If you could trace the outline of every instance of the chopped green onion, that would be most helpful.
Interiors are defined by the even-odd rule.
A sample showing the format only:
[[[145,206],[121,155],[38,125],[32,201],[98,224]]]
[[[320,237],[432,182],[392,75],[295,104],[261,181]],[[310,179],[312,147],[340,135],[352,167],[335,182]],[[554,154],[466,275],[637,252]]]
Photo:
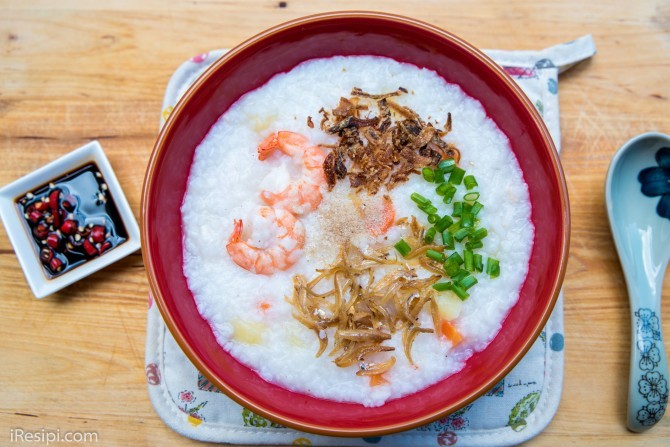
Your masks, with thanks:
[[[440,252],[435,250],[430,249],[426,251],[426,256],[436,261],[444,263],[445,259],[444,254]]]
[[[421,205],[418,205],[418,208],[423,211],[427,214],[436,214],[438,210],[437,209],[433,204],[429,202],[429,203]]]
[[[488,232],[486,228],[482,227],[476,230],[471,234],[470,239],[474,241],[479,241],[485,238],[488,234]]]
[[[448,276],[453,276],[457,274],[460,269],[460,265],[464,262],[460,256],[457,252],[453,252],[447,259],[444,263],[443,267]]]
[[[463,269],[459,269],[456,274],[451,276],[454,283],[458,283],[463,279],[469,275],[468,271],[467,271]]]
[[[470,211],[467,211],[463,210],[461,216],[461,220],[460,220],[462,228],[472,228],[474,224],[474,217]]]
[[[462,183],[465,172],[466,171],[458,167],[454,167],[450,174],[448,181],[453,184],[458,185]]]
[[[453,236],[450,232],[446,231],[445,230],[442,234],[443,245],[448,249],[453,250],[455,247]]]
[[[451,290],[452,284],[452,282],[438,282],[440,283],[436,283],[431,287],[437,291],[444,291]]]
[[[439,162],[438,166],[443,172],[448,173],[452,171],[456,166],[456,163],[454,159],[446,159]]]
[[[463,203],[458,201],[453,203],[453,209],[452,216],[457,217],[461,217],[463,207]]]
[[[470,272],[474,271],[474,258],[473,253],[471,250],[468,249],[464,250],[464,269]]]
[[[451,186],[445,190],[444,198],[443,196],[443,201],[446,205],[447,204],[451,203],[457,191],[457,188],[449,183],[446,184]]]
[[[480,249],[478,248],[483,248],[483,242],[482,242],[478,240],[474,241],[470,240],[465,244],[466,249],[471,250]],[[469,239],[471,239],[473,235],[470,235]]]
[[[468,236],[470,232],[470,228],[462,228],[460,229],[454,233],[454,239],[459,242],[461,242],[464,238]]]
[[[432,243],[435,237],[436,233],[436,231],[434,227],[430,227],[426,232],[424,236],[424,242],[428,244]]]
[[[468,175],[464,177],[464,184],[467,190],[470,190],[477,186],[478,186],[478,184],[474,176],[472,175]]]
[[[458,266],[462,265],[464,262],[464,261],[458,252],[453,252],[447,259],[447,261],[451,260],[455,262],[457,265]]]
[[[469,294],[461,287],[455,284],[454,283],[451,287],[451,291],[455,293],[462,301],[465,301],[469,296]]]
[[[468,290],[478,282],[476,278],[472,275],[469,275],[459,281],[458,284],[461,287],[465,290]]]
[[[489,257],[487,260],[486,268],[486,272],[491,278],[495,278],[499,276],[500,272],[500,269],[499,262],[497,259]]]
[[[458,222],[455,222],[447,228],[447,231],[453,235],[455,233],[459,230],[461,229],[461,225],[460,221],[456,221]]]
[[[439,196],[443,196],[445,195],[447,191],[451,186],[449,183],[445,183],[443,182],[436,188],[436,192]]]
[[[453,224],[453,221],[450,216],[446,215],[445,215],[436,222],[435,225],[436,230],[441,233],[445,231],[447,228]]]
[[[475,201],[476,202],[472,205],[472,209],[471,210],[473,215],[476,216],[481,210],[484,206],[484,205],[479,202]]]
[[[411,248],[407,242],[402,239],[400,239],[394,246],[399,253],[404,257],[411,252]]]
[[[417,193],[412,193],[410,197],[413,201],[419,205],[423,205],[430,204],[430,200],[427,199],[421,195]]]
[[[424,179],[429,182],[434,182],[435,178],[435,176],[434,171],[430,168],[425,166],[422,170],[422,174]]]
[[[479,192],[472,192],[465,194],[463,198],[466,201],[471,202],[475,202],[480,196]]]
[[[428,217],[428,222],[431,224],[435,224],[439,219],[439,215],[435,214],[430,214]]]
[[[451,276],[456,275],[459,270],[459,268],[458,264],[454,261],[448,259],[443,265],[445,271],[448,276]]]
[[[443,172],[440,168],[434,170],[434,182],[437,184],[441,184],[445,183],[445,181],[444,170]]]
[[[475,253],[473,257],[474,265],[475,270],[478,272],[482,272],[483,270],[483,258],[481,254],[479,254]]]

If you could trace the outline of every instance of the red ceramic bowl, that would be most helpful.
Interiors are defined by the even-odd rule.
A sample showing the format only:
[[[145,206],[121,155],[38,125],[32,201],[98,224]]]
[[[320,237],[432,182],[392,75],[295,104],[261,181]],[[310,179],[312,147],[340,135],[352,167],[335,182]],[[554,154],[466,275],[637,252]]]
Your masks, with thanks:
[[[198,369],[231,398],[253,411],[287,426],[320,434],[346,436],[366,436],[390,433],[422,425],[450,413],[471,402],[499,381],[526,353],[544,326],[554,306],[564,274],[569,240],[569,208],[565,182],[557,153],[548,132],[539,115],[517,85],[489,58],[461,39],[435,27],[412,19],[385,14],[361,12],[343,12],[318,15],[292,21],[259,34],[229,52],[204,73],[177,104],[160,134],[151,157],[144,185],[142,205],[142,246],[151,288],[164,320],[181,347]],[[460,85],[466,93],[480,101],[489,115],[509,139],[529,187],[535,235],[528,276],[522,288],[518,302],[509,313],[499,333],[485,350],[472,356],[460,372],[415,394],[391,401],[380,407],[366,408],[359,404],[339,403],[289,391],[263,380],[252,370],[240,363],[218,344],[208,323],[198,312],[182,270],[182,231],[180,210],[195,149],[217,119],[243,94],[260,86],[277,73],[288,71],[305,60],[334,55],[380,55],[434,70],[450,82]]]

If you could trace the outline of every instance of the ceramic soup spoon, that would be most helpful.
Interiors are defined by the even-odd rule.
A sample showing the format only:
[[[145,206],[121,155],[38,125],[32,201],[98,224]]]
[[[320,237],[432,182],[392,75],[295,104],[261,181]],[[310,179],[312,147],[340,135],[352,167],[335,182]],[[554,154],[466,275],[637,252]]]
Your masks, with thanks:
[[[668,366],[662,334],[660,305],[663,280],[670,255],[670,136],[659,133],[646,133],[633,138],[620,148],[611,162],[606,183],[606,202],[611,229],[626,281],[630,302],[632,333],[628,405],[628,429],[637,432],[643,432],[655,425],[662,417],[666,409],[668,400]]]

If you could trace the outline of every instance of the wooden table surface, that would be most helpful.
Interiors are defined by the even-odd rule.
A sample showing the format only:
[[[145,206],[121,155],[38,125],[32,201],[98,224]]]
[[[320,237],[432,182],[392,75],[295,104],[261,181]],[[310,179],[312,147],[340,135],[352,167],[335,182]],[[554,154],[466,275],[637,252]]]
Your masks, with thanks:
[[[591,33],[598,49],[598,56],[563,75],[559,84],[564,167],[569,188],[573,221],[569,262],[564,285],[566,350],[564,390],[558,413],[544,432],[527,444],[535,446],[580,445],[670,445],[670,416],[642,436],[629,433],[625,427],[630,339],[629,310],[625,285],[608,226],[604,201],[604,183],[609,162],[616,149],[633,135],[652,130],[670,133],[670,2],[658,0],[639,2],[601,0],[531,1],[384,1],[383,11],[409,15],[452,31],[481,48],[538,49]],[[0,0],[0,185],[6,184],[94,138],[101,142],[138,219],[143,175],[155,139],[164,89],[173,70],[187,57],[215,48],[231,47],[269,26],[300,16],[334,9],[330,2],[301,0],[245,2],[241,0],[61,0]],[[0,232],[0,445],[9,445],[10,428],[98,431],[100,446],[200,445],[169,430],[154,412],[147,395],[144,372],[145,319],[148,284],[140,252],[40,302],[33,298],[3,228]],[[339,1],[337,9],[381,9],[378,1]],[[664,332],[670,335],[670,305],[663,308]],[[670,279],[663,292],[670,295]]]

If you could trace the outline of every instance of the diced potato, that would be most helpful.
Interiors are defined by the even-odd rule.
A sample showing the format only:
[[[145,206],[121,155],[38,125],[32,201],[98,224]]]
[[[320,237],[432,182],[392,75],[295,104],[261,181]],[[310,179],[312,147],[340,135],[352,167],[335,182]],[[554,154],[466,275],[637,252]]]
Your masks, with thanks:
[[[263,334],[267,327],[263,323],[239,320],[233,322],[233,338],[241,343],[250,344],[261,344]]]
[[[436,301],[440,318],[449,321],[453,320],[459,316],[463,304],[462,300],[452,293],[448,291],[437,294]]]

